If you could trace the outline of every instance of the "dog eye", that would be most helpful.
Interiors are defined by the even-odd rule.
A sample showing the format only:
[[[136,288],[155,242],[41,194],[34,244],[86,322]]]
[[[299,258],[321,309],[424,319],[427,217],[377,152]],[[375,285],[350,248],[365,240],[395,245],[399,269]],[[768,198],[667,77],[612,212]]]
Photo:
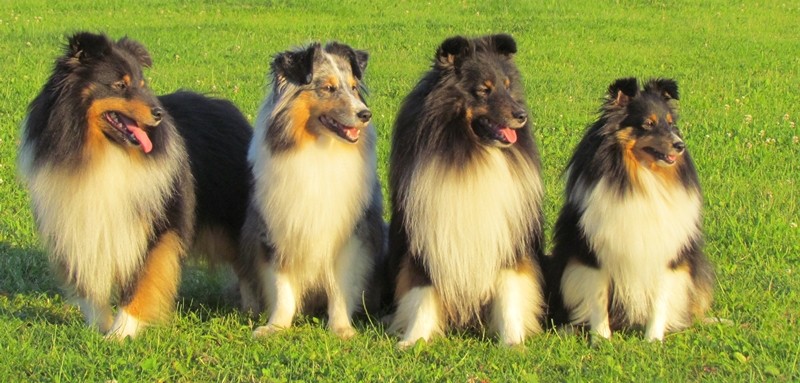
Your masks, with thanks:
[[[487,87],[478,87],[480,88],[476,88],[475,93],[479,96],[487,96],[491,93],[491,89]]]
[[[653,127],[654,124],[653,121],[649,120],[645,120],[643,124],[643,126],[645,129],[649,129]]]
[[[325,85],[324,87],[323,85],[323,90],[330,93],[334,93],[337,89],[337,87],[333,85]]]
[[[117,90],[124,90],[127,88],[127,84],[123,81],[117,81],[112,84],[112,88],[116,89]]]

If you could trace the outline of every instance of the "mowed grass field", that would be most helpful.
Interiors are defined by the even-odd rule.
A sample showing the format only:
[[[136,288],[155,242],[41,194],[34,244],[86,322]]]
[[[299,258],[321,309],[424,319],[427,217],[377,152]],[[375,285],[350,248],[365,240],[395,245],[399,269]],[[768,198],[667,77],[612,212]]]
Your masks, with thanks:
[[[542,1],[244,1],[73,1],[18,0],[0,2],[0,210],[0,381],[400,381],[800,381],[800,138],[800,36],[797,32],[800,3],[782,0],[755,2],[702,1],[632,1],[598,2]],[[358,321],[359,336],[344,342],[324,330],[324,318],[301,317],[294,328],[266,339],[252,339],[251,328],[267,318],[252,319],[235,309],[228,271],[192,263],[185,273],[174,321],[148,330],[136,341],[110,342],[84,326],[80,312],[66,302],[48,271],[46,254],[37,240],[27,194],[15,173],[19,131],[28,104],[42,86],[68,34],[79,30],[102,31],[117,39],[126,34],[148,46],[155,65],[145,73],[157,94],[185,88],[233,100],[252,121],[265,91],[269,63],[274,53],[316,40],[339,40],[372,53],[365,79],[371,90],[369,101],[379,133],[379,170],[385,181],[392,123],[400,102],[427,68],[438,44],[447,36],[508,32],[518,40],[517,62],[522,74],[542,159],[548,238],[562,200],[563,169],[585,126],[594,119],[607,85],[620,76],[676,78],[680,87],[681,129],[698,168],[705,198],[706,251],[719,274],[711,316],[729,319],[729,324],[700,324],[680,333],[668,335],[663,343],[649,343],[636,331],[615,334],[611,341],[591,342],[582,337],[551,332],[529,338],[524,347],[507,349],[481,334],[459,332],[401,352],[394,347],[396,339],[374,320]]]

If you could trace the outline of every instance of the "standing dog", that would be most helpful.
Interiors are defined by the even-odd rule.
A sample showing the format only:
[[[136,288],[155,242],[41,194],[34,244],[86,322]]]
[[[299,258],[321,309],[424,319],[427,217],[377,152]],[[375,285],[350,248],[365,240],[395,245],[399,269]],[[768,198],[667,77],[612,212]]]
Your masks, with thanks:
[[[57,59],[52,75],[31,104],[24,124],[18,166],[29,188],[37,228],[56,272],[69,294],[75,298],[88,324],[113,337],[135,336],[142,326],[166,318],[172,310],[180,278],[181,261],[198,231],[228,259],[234,259],[248,194],[247,144],[252,133],[246,120],[231,103],[184,92],[158,98],[147,88],[141,68],[151,66],[151,57],[141,43],[125,38],[115,42],[103,35],[82,32],[72,36],[62,57]],[[117,299],[120,307],[116,316],[112,315],[111,302]]]
[[[405,99],[395,124],[390,162],[390,185],[393,213],[390,226],[390,261],[398,271],[395,295],[397,309],[390,329],[402,333],[400,347],[408,346],[419,339],[428,340],[432,335],[444,332],[448,324],[459,326],[479,324],[488,319],[490,329],[506,344],[520,344],[528,334],[539,331],[543,303],[538,263],[543,251],[541,202],[542,190],[538,152],[530,129],[520,75],[512,59],[516,51],[516,41],[510,36],[501,34],[472,39],[457,36],[446,39],[438,49],[432,68]]]
[[[711,306],[713,269],[702,253],[701,209],[702,199],[696,171],[677,126],[677,113],[672,101],[678,99],[677,83],[667,79],[649,80],[641,91],[635,78],[625,78],[611,83],[599,120],[590,126],[571,159],[567,172],[566,201],[555,227],[555,235],[550,286],[554,289],[552,306],[557,310],[562,303],[567,310],[556,314],[556,321],[590,325],[591,330],[605,338],[611,337],[611,330],[631,325],[645,325],[648,340],[661,340],[666,331],[675,331],[690,326],[693,316],[700,316]]]
[[[290,326],[297,311],[304,306],[315,306],[323,295],[327,297],[328,328],[342,339],[355,335],[350,318],[361,301],[370,275],[383,250],[384,224],[382,218],[382,197],[376,170],[376,131],[370,123],[371,113],[362,99],[365,89],[362,81],[368,58],[368,53],[334,42],[323,46],[317,43],[298,50],[288,51],[276,55],[271,65],[273,89],[260,110],[256,125],[256,133],[249,152],[254,178],[254,192],[243,231],[242,254],[248,257],[251,264],[249,281],[260,294],[270,312],[269,322],[255,330],[254,335],[262,336]]]

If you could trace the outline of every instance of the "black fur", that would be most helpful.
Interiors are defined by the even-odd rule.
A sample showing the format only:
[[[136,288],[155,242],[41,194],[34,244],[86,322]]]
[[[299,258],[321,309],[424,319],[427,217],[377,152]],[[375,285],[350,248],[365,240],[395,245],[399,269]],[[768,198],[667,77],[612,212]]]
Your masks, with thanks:
[[[540,167],[539,155],[527,115],[520,73],[512,60],[517,45],[510,35],[500,34],[471,39],[460,36],[449,37],[438,47],[431,69],[421,79],[403,102],[394,125],[390,158],[389,181],[392,211],[389,232],[389,269],[396,274],[404,259],[409,258],[413,281],[422,285],[430,285],[431,279],[422,259],[423,254],[412,254],[409,249],[409,228],[403,205],[404,194],[414,174],[414,163],[425,164],[437,157],[457,168],[469,163],[475,156],[493,145],[478,133],[477,122],[480,115],[513,119],[512,115],[524,116],[526,122],[517,130],[518,140],[511,146],[501,149],[514,168],[521,165],[511,153],[517,153],[537,171]],[[543,255],[543,219],[540,211],[532,220],[536,221],[530,234],[529,248],[519,252],[518,257],[532,257],[536,263]],[[496,86],[488,95],[478,89],[488,80]],[[509,86],[506,90],[502,82],[507,78]]]

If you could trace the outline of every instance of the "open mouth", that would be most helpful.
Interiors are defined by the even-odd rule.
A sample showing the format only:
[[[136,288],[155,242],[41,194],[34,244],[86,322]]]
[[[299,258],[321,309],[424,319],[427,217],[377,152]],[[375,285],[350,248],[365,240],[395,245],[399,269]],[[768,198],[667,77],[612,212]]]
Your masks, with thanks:
[[[347,126],[340,123],[334,119],[325,115],[321,115],[318,120],[327,128],[336,134],[343,139],[351,143],[357,142],[359,138],[360,132],[359,128]]]
[[[149,153],[152,149],[152,143],[147,134],[139,125],[135,120],[129,118],[121,113],[114,111],[108,111],[103,114],[105,119],[119,134],[123,139],[132,145],[136,146],[140,146],[144,153]]]
[[[486,117],[480,117],[477,121],[479,129],[479,135],[487,139],[495,141],[505,145],[509,145],[514,144],[517,140],[517,135],[516,130],[492,121]]]
[[[657,160],[660,160],[670,165],[674,164],[677,158],[677,156],[673,154],[666,154],[659,151],[653,148],[648,146],[648,147],[643,148],[644,151],[652,156]]]

